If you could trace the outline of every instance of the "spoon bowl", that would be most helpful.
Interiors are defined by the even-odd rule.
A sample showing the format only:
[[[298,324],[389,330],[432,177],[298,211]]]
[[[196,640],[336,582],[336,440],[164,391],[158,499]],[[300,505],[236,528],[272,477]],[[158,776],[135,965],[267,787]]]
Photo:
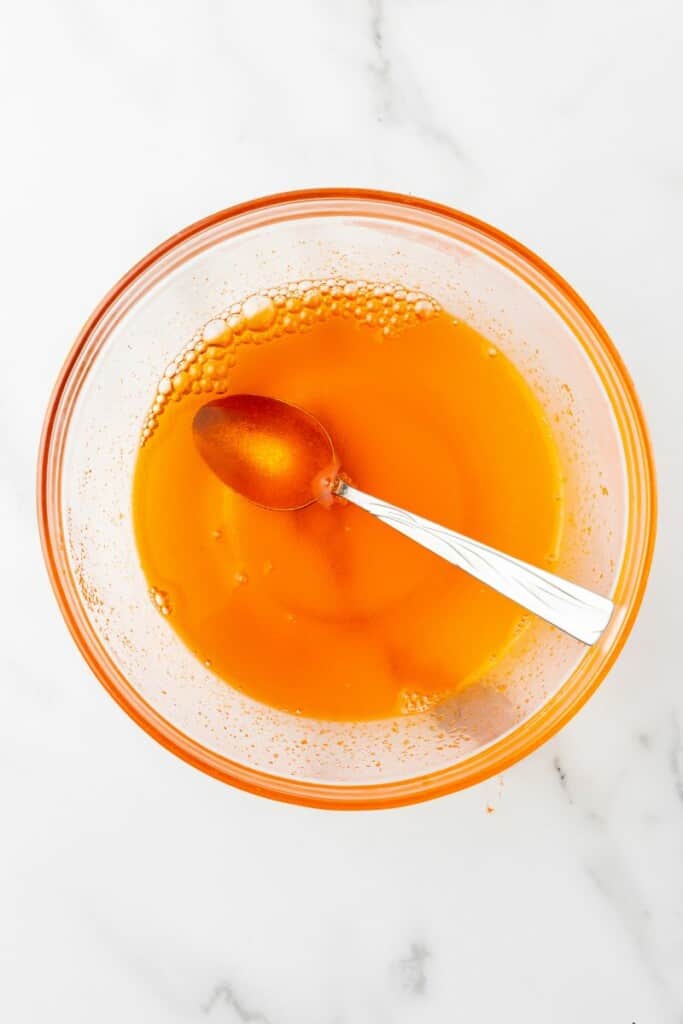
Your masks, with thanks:
[[[210,402],[198,409],[193,421],[194,441],[201,455],[213,471],[227,486],[259,506],[278,511],[289,511],[301,509],[317,501],[331,500],[331,490],[336,478],[338,465],[330,437],[317,419],[298,407],[267,396],[236,394]]]

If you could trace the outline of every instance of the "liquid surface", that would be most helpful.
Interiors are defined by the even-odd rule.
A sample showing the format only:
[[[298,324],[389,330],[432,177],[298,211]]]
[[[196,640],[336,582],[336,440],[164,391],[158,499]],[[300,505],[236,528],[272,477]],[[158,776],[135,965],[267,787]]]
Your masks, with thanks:
[[[290,712],[318,718],[361,720],[421,711],[483,675],[517,638],[525,620],[519,607],[347,503],[276,512],[260,508],[225,487],[200,457],[192,438],[192,420],[200,406],[224,393],[266,394],[294,404],[316,415],[331,436],[344,473],[360,488],[530,562],[551,568],[557,553],[562,519],[561,471],[551,431],[534,396],[516,369],[489,341],[443,311],[427,297],[397,287],[332,281],[302,283],[250,298],[203,328],[165,373],[144,426],[134,482],[134,522],[140,557],[154,605],[206,667],[255,699]]]

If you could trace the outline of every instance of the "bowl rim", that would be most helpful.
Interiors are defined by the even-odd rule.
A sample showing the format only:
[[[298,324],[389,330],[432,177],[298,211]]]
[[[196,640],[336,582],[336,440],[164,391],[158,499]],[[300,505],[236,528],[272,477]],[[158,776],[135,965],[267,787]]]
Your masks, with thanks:
[[[547,741],[575,715],[603,681],[626,642],[643,598],[655,544],[657,499],[653,450],[640,402],[625,364],[603,326],[573,288],[541,258],[504,232],[468,214],[437,202],[393,192],[350,188],[320,188],[275,193],[225,208],[193,223],[165,240],[134,265],[104,296],[78,334],[64,362],[48,402],[38,454],[37,479],[37,512],[41,544],[48,575],[64,620],[86,662],[108,692],[139,726],[176,755],[208,774],[241,789],[284,802],[340,810],[387,808],[419,802],[472,786],[508,768]],[[63,427],[83,381],[73,390],[72,375],[98,324],[121,296],[145,271],[180,244],[216,225],[246,214],[309,202],[382,204],[411,210],[413,216],[437,215],[488,240],[515,262],[515,272],[554,306],[551,296],[542,291],[539,282],[549,284],[569,310],[588,326],[595,342],[574,332],[597,370],[615,416],[624,452],[630,502],[623,559],[615,593],[626,587],[623,604],[608,628],[609,642],[592,649],[556,693],[519,726],[458,763],[424,775],[394,782],[337,785],[282,778],[232,761],[199,744],[165,719],[130,685],[108,655],[83,613],[72,581],[59,565],[64,548],[61,514],[61,463],[67,430]],[[526,267],[534,281],[520,271]]]

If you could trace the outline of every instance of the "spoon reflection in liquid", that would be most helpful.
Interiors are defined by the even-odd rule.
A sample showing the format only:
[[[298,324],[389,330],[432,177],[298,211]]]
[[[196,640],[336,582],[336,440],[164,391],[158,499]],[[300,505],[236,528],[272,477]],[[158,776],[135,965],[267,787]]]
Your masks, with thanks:
[[[202,405],[193,419],[193,440],[206,463],[226,485],[257,505],[274,510],[298,510],[317,501],[331,505],[335,496],[357,505],[391,527],[586,644],[595,644],[608,624],[614,607],[609,599],[359,490],[340,477],[340,468],[331,439],[317,419],[298,407],[264,395],[231,395]]]

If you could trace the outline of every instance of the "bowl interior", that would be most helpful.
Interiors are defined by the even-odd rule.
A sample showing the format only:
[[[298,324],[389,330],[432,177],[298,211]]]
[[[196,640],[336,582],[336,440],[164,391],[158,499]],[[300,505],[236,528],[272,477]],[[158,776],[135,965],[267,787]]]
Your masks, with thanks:
[[[606,660],[623,626],[634,584],[626,569],[643,554],[628,549],[633,507],[629,445],[618,404],[620,387],[596,325],[539,266],[478,225],[446,213],[380,197],[285,198],[215,219],[175,241],[136,270],[94,318],[72,360],[57,397],[47,449],[47,526],[55,574],[80,644],[103,680],[146,726],[207,769],[246,786],[258,776],[261,789],[287,797],[316,792],[316,803],[339,799],[341,793],[378,791],[457,769],[465,779],[469,762],[484,750],[494,750],[505,738],[516,737],[541,709],[585,686]],[[131,514],[131,487],[141,424],[163,370],[202,323],[250,292],[297,279],[339,277],[387,282],[398,281],[431,294],[455,316],[467,320],[505,352],[531,384],[553,425],[566,473],[566,521],[557,571],[618,601],[617,614],[600,644],[590,650],[537,619],[490,675],[440,707],[420,715],[362,724],[312,721],[264,707],[219,680],[190,654],[152,605],[137,557]]]

